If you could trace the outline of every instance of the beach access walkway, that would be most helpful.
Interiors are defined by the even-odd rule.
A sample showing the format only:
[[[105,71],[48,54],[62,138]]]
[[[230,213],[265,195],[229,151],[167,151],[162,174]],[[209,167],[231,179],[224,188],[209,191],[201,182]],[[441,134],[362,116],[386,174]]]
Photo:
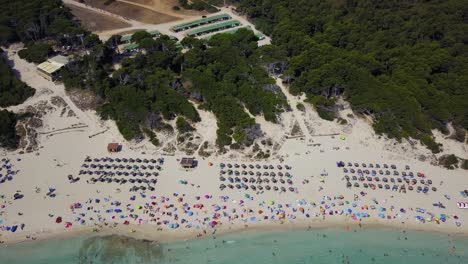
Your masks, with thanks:
[[[292,110],[293,115],[295,119],[298,123],[303,133],[306,142],[308,142],[311,140],[311,136],[307,127],[304,119],[304,115],[301,111],[297,109],[296,105],[301,101],[295,97],[296,96],[291,95],[286,87],[280,78],[275,78],[276,82],[276,83],[281,89],[284,95],[286,96],[287,102],[290,106]]]

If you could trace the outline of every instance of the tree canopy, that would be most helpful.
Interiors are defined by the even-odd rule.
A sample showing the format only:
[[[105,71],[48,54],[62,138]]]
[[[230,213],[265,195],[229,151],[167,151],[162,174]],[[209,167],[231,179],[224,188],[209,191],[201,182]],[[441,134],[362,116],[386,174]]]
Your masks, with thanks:
[[[0,147],[5,148],[16,148],[18,144],[19,140],[19,138],[17,134],[16,133],[16,126],[17,118],[16,114],[13,113],[6,110],[0,110]]]
[[[94,46],[89,54],[67,66],[62,73],[62,78],[67,89],[78,88],[92,90],[106,101],[98,110],[102,117],[116,120],[118,127],[126,139],[140,138],[145,130],[155,128],[162,119],[171,120],[179,116],[179,128],[185,129],[189,127],[182,121],[197,122],[201,119],[190,99],[205,109],[213,112],[218,120],[218,145],[223,146],[230,145],[233,141],[249,144],[253,141],[247,135],[249,130],[254,129],[254,119],[248,114],[257,115],[262,114],[266,120],[274,122],[285,103],[283,97],[261,64],[262,50],[257,47],[257,39],[251,30],[240,30],[235,34],[224,34],[215,36],[208,41],[193,39],[184,39],[181,43],[190,48],[186,53],[182,53],[175,41],[164,35],[155,39],[149,34],[142,32],[135,33],[132,38],[143,52],[121,60],[119,69],[115,70],[111,67],[112,57],[116,55],[114,51],[114,37],[105,43]]]
[[[440,1],[375,1],[369,0],[359,1],[329,0],[325,1],[289,0],[237,0],[240,9],[252,18],[260,29],[271,35],[274,43],[289,56],[289,64],[284,76],[293,81],[290,88],[292,93],[304,92],[323,118],[334,119],[334,97],[341,95],[351,102],[353,109],[357,112],[373,116],[375,131],[396,138],[412,137],[420,139],[437,153],[438,148],[431,138],[431,129],[436,128],[445,131],[446,124],[451,120],[457,129],[468,129],[468,58],[467,39],[468,25],[466,18],[468,7],[463,1],[454,0]]]
[[[3,51],[0,51],[0,107],[6,107],[19,104],[23,102],[35,93],[35,90],[24,83],[16,77],[3,58]]]

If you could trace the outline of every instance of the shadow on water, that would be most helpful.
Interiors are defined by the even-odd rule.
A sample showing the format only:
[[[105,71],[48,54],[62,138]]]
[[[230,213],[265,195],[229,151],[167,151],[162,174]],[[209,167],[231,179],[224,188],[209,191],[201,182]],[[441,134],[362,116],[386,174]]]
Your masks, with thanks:
[[[116,263],[156,263],[163,258],[163,247],[156,242],[148,240],[143,240],[117,235],[107,236],[99,237],[99,236],[88,238],[82,242],[81,246],[78,253],[78,259],[80,264]]]

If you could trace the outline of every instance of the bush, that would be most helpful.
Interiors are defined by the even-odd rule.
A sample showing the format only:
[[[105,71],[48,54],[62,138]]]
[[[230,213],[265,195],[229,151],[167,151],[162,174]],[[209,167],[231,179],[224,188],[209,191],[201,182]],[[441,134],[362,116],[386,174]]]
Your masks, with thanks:
[[[194,130],[194,128],[182,117],[178,117],[176,121],[176,125],[177,129],[180,133],[184,133],[189,132]]]
[[[300,103],[297,103],[296,108],[300,111],[305,112],[305,108],[304,104]]]
[[[449,154],[451,155],[445,155],[441,156],[438,160],[439,164],[440,165],[448,169],[454,169],[458,167],[459,160],[458,159],[454,154]]]
[[[0,57],[0,107],[6,107],[23,103],[26,99],[34,95],[35,90],[19,80],[14,74],[7,64]]]
[[[47,60],[48,56],[52,54],[53,53],[52,46],[48,44],[44,43],[34,43],[19,51],[18,54],[20,58],[24,59],[29,62],[37,63],[41,63]]]
[[[462,162],[461,168],[465,170],[468,170],[468,160],[464,159]]]
[[[147,137],[149,137],[150,142],[155,146],[159,146],[160,143],[155,133],[151,130],[147,128],[143,128],[142,130]]]
[[[179,11],[181,8],[178,6],[173,6],[172,9],[176,11]]]
[[[432,152],[433,153],[437,153],[441,152],[441,148],[442,144],[438,143],[437,144],[433,138],[434,137],[432,137],[428,135],[424,135],[426,136],[422,136],[420,140],[422,144],[426,145]]]
[[[0,147],[9,148],[13,149],[17,147],[18,146],[19,138],[16,132],[16,124],[18,119],[17,115],[12,112],[10,112],[6,110],[0,110]]]

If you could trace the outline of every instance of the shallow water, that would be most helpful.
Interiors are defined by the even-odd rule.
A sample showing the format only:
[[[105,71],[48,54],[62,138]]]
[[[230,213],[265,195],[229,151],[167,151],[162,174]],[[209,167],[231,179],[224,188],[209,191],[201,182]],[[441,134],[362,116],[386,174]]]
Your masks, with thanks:
[[[162,243],[140,240],[119,236],[95,237],[79,237],[63,240],[55,240],[33,243],[28,243],[0,248],[0,263],[45,263],[49,264],[62,263],[91,263],[95,264],[110,263],[184,263],[196,264],[201,263],[254,263],[258,264],[283,263],[406,263],[416,264],[421,263],[429,264],[434,263],[468,263],[468,237],[418,232],[408,232],[385,230],[349,230],[332,229],[328,230],[263,232],[234,234],[207,239]]]

